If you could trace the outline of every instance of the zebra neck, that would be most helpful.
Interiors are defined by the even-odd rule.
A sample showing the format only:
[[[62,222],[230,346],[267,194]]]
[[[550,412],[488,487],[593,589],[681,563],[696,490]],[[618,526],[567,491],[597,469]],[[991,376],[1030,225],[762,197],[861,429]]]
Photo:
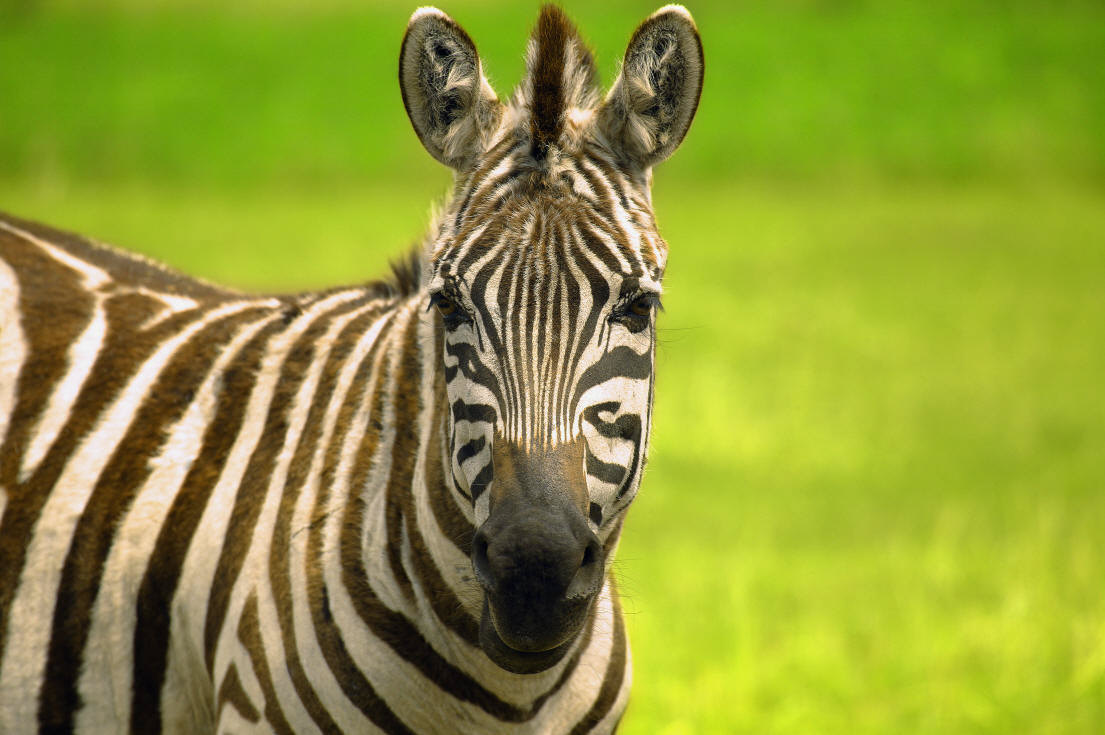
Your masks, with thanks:
[[[300,437],[281,494],[267,566],[278,608],[296,586],[305,586],[311,612],[321,627],[340,616],[336,607],[343,605],[353,627],[367,625],[375,636],[388,640],[388,630],[405,630],[400,638],[439,641],[443,650],[478,648],[478,614],[482,603],[469,559],[473,525],[470,504],[455,490],[448,467],[447,409],[438,326],[423,315],[424,299],[414,296],[382,314],[353,312],[330,327],[336,337],[320,348],[310,412],[298,433]],[[292,630],[290,609],[286,629]]]

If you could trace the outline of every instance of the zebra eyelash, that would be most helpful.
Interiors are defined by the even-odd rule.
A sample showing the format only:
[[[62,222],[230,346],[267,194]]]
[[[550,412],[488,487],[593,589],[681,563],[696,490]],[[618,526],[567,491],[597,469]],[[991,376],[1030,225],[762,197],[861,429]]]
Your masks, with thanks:
[[[455,287],[448,283],[441,289],[430,293],[427,311],[431,308],[436,308],[440,315],[446,328],[452,330],[464,324],[472,322],[472,316],[463,305],[460,294]]]
[[[610,320],[621,324],[633,333],[641,332],[649,326],[654,312],[663,310],[662,302],[659,294],[654,292],[636,291],[628,294],[616,304],[610,316]]]

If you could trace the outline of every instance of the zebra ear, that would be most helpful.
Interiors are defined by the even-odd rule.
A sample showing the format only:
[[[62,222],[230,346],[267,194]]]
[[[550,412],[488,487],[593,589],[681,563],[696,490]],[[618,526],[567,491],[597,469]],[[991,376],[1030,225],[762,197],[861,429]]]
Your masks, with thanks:
[[[483,151],[502,114],[502,106],[483,74],[476,47],[466,32],[450,16],[435,8],[425,7],[417,10],[410,19],[400,52],[399,81],[405,107],[414,128],[425,148],[437,160],[453,168],[462,168]]]
[[[598,127],[606,142],[632,165],[646,169],[666,159],[681,142],[690,126],[698,105],[703,81],[704,61],[701,41],[692,17],[681,5],[668,5],[655,12],[638,27],[629,43],[620,73],[597,114]]]

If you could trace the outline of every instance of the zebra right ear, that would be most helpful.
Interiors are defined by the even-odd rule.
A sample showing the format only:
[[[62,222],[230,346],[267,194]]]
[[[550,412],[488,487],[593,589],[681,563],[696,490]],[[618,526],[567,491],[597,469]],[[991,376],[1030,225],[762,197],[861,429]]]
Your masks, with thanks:
[[[484,151],[501,118],[503,106],[483,75],[476,47],[466,32],[449,16],[436,8],[424,7],[417,10],[410,19],[400,52],[399,81],[405,107],[414,128],[425,148],[437,160],[455,169],[464,168],[475,156]]]

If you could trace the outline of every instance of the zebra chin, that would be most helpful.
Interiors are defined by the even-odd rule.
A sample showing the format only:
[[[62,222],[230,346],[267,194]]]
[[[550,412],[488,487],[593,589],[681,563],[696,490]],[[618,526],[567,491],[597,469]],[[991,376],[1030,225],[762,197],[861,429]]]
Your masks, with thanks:
[[[538,674],[551,668],[561,661],[571,650],[581,631],[594,597],[587,599],[581,607],[581,614],[575,617],[565,626],[559,626],[561,635],[555,636],[564,639],[558,644],[543,650],[527,650],[514,646],[528,646],[533,644],[526,641],[512,641],[516,645],[511,645],[504,640],[496,624],[496,616],[492,611],[490,598],[485,594],[483,611],[480,624],[479,638],[481,647],[491,661],[505,670],[515,674]]]

